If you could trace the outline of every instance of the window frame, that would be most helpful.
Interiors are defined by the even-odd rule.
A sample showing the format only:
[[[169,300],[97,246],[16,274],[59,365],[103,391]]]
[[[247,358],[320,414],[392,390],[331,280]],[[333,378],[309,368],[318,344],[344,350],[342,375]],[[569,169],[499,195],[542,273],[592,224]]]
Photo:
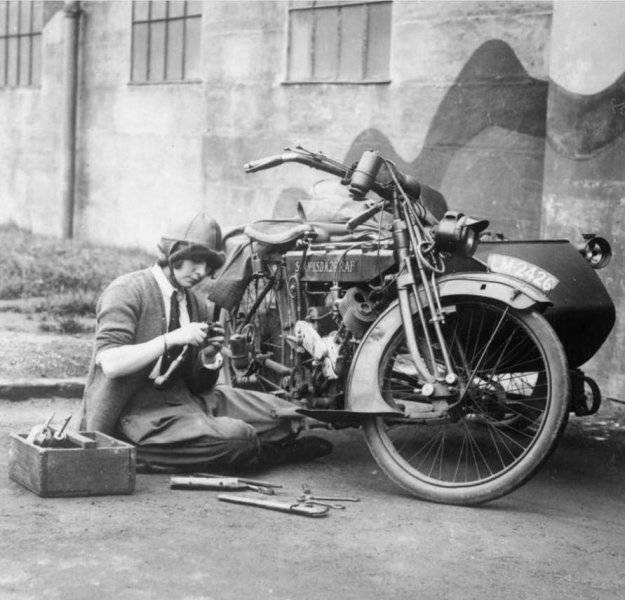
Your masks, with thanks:
[[[312,0],[311,4],[301,5],[294,5],[292,1],[287,11],[287,20],[285,68],[281,85],[384,85],[391,84],[390,70],[392,33],[392,10],[393,0],[367,0],[343,1],[337,0],[317,5],[316,0]],[[310,11],[314,15],[316,10],[341,9],[362,6],[367,6],[389,4],[391,9],[390,19],[388,68],[386,77],[380,77],[357,79],[316,79],[312,78],[308,79],[290,79],[292,35],[292,24],[291,13]],[[361,59],[366,62],[369,46],[369,26],[370,12],[367,8],[364,44]],[[314,72],[315,37],[316,29],[314,23],[311,29],[310,52],[310,72]],[[341,44],[339,36],[339,49]]]
[[[203,7],[199,13],[188,14],[188,0],[184,0],[184,10],[182,15],[170,16],[170,1],[166,0],[166,9],[165,16],[152,18],[153,3],[149,1],[147,18],[141,19],[135,19],[135,12],[136,0],[132,0],[131,6],[130,71],[128,85],[133,86],[141,86],[183,84],[193,84],[202,82],[202,76],[186,77],[187,59],[187,27],[189,20],[195,19],[199,20],[199,42],[198,53],[201,65],[203,35],[202,37]],[[181,21],[183,25],[181,54],[182,70],[182,78],[170,79],[166,78],[169,60],[169,23]],[[163,79],[149,79],[151,58],[151,32],[153,23],[165,23],[163,63]],[[133,80],[135,67],[135,25],[145,25],[147,29],[147,35],[145,61],[145,67],[146,78],[142,80]]]
[[[42,34],[44,23],[44,8],[42,0],[22,0],[12,4],[7,0],[1,0],[0,5],[0,10],[5,12],[4,31],[0,31],[0,44],[4,44],[3,69],[0,73],[4,76],[0,80],[0,90],[12,90],[20,88],[24,89],[33,88],[37,89],[41,87],[43,55],[42,48]],[[12,5],[16,9],[17,32],[12,34],[9,30],[9,12]],[[29,15],[29,21],[26,28],[22,32],[22,7],[28,4],[30,8]],[[16,62],[15,73],[15,83],[9,83],[10,64],[11,58]],[[22,60],[23,49],[22,44],[23,39],[28,39],[28,56],[26,61]],[[35,8],[40,12],[39,19],[40,29],[35,29]],[[38,61],[38,68],[34,69],[35,61],[34,52],[37,47],[39,52]],[[17,40],[15,47],[15,55],[10,53],[12,39]],[[27,82],[22,84],[23,69],[27,71]],[[33,80],[33,73],[38,73],[37,81]],[[39,38],[39,44],[35,43],[36,38]]]

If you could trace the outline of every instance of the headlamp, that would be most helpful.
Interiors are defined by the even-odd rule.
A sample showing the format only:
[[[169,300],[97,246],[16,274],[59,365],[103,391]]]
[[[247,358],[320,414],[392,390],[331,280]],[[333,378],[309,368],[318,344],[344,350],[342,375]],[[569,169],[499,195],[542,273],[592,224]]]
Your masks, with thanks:
[[[479,243],[479,233],[485,230],[490,223],[486,220],[478,220],[467,216],[460,212],[448,210],[433,230],[435,246],[439,251],[469,257],[473,255]]]

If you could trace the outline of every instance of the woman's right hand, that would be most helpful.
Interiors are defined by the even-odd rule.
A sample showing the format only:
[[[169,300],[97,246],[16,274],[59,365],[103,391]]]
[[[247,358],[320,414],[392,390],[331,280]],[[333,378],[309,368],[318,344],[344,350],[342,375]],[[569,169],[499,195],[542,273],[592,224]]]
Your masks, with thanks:
[[[202,344],[206,338],[208,331],[208,326],[206,322],[192,322],[179,328],[165,334],[164,335],[165,342],[168,347],[190,344],[194,346]]]

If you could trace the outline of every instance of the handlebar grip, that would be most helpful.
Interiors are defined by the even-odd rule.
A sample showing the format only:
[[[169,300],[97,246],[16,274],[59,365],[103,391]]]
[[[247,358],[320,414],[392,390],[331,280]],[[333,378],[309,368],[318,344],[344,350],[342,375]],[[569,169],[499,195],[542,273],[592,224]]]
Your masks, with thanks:
[[[274,155],[248,162],[244,165],[244,169],[246,173],[251,173],[266,169],[272,168],[276,166],[281,165],[284,161],[283,155]]]
[[[375,214],[383,209],[385,202],[381,202],[347,221],[346,226],[349,231],[353,231],[357,227],[371,218]]]

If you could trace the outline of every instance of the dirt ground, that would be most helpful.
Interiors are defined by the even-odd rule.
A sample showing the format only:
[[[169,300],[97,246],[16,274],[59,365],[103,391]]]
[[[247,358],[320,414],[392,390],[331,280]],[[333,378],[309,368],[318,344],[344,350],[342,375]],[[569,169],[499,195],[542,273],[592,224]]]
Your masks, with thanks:
[[[312,600],[437,599],[452,600],[581,598],[588,600],[622,599],[625,581],[622,559],[625,554],[625,463],[625,406],[607,401],[598,415],[583,419],[572,418],[560,446],[538,475],[515,493],[481,508],[450,507],[422,502],[405,495],[377,469],[358,430],[323,431],[319,434],[335,442],[332,455],[308,464],[286,466],[254,476],[283,485],[278,497],[293,501],[306,483],[319,495],[360,497],[319,520],[218,502],[217,493],[171,490],[166,475],[138,475],[133,495],[53,499],[41,498],[7,478],[9,433],[26,432],[54,412],[59,420],[77,410],[78,399],[42,398],[13,402],[0,399],[0,473],[0,559],[0,600],[161,600],[238,600],[245,599]],[[0,320],[0,377],[85,375],[90,351],[90,336],[43,335],[25,317],[10,319]]]
[[[133,495],[56,499],[42,499],[5,477],[0,479],[0,599],[5,600],[63,599],[194,600],[267,599],[296,600],[341,598],[345,600],[393,599],[526,599],[577,598],[602,600],[622,598],[625,581],[622,559],[625,554],[625,524],[623,517],[625,490],[625,411],[610,403],[593,419],[572,419],[558,450],[535,478],[512,495],[481,508],[450,507],[421,502],[403,494],[379,472],[357,430],[320,433],[335,443],[334,454],[306,465],[282,467],[255,476],[283,485],[280,497],[295,499],[305,482],[318,494],[358,496],[361,500],[318,520],[219,502],[215,492],[171,491],[167,475],[139,475]],[[9,431],[24,431],[54,410],[59,418],[75,409],[77,402],[67,399],[43,399],[0,404],[0,470],[6,473]]]

